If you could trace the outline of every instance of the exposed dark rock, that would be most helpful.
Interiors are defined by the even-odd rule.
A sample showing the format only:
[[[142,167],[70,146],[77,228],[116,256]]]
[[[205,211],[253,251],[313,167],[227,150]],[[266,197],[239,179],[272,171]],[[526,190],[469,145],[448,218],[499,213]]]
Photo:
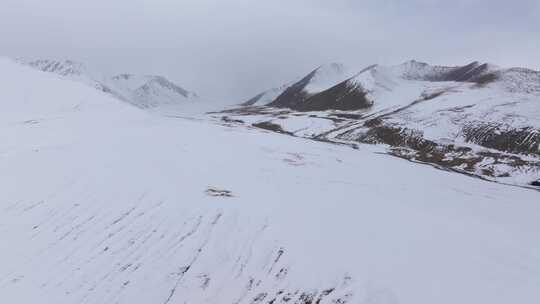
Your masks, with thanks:
[[[533,154],[540,155],[540,130],[528,127],[517,129],[512,129],[501,124],[499,125],[487,124],[479,122],[474,122],[464,127],[463,131],[466,141],[478,144],[487,147],[507,152]]]
[[[319,295],[317,299],[314,304],[320,304],[323,299],[332,293],[335,289],[336,288],[332,288],[324,290],[319,294]]]
[[[487,151],[480,151],[474,152],[471,148],[467,147],[457,146],[453,144],[441,144],[424,138],[422,132],[418,130],[413,130],[393,125],[388,125],[381,119],[377,118],[366,122],[363,126],[366,130],[357,134],[356,129],[350,130],[339,135],[338,138],[348,140],[355,140],[359,142],[373,144],[386,144],[391,146],[390,150],[390,154],[403,158],[433,165],[437,167],[476,175],[479,169],[482,176],[489,177],[505,177],[508,173],[497,173],[494,166],[501,164],[514,168],[540,168],[540,163],[527,161],[516,155],[507,154],[503,152]],[[490,160],[490,164],[482,163],[488,159]]]
[[[238,123],[243,124],[244,122],[243,120],[235,119],[231,119],[231,118],[227,116],[224,116],[220,119],[224,122],[229,123]]]
[[[301,111],[320,111],[333,109],[334,110],[355,110],[369,108],[373,103],[366,97],[366,93],[360,86],[351,84],[349,81],[345,81],[327,90],[308,98],[303,102],[296,105],[294,109]]]
[[[262,122],[253,124],[253,126],[259,128],[264,129],[275,132],[284,134],[288,134],[290,135],[291,133],[284,130],[282,128],[280,125],[273,123],[269,121],[264,121],[266,122]]]
[[[475,82],[482,77],[488,72],[488,64],[481,64],[477,62],[474,62],[464,66],[451,69],[446,73],[443,73],[438,81],[446,81],[469,82]],[[485,79],[482,80],[485,82]]]
[[[426,73],[422,73],[418,75],[414,73],[403,75],[408,79],[431,81],[437,82],[442,81],[469,82],[483,85],[495,81],[499,79],[499,74],[496,72],[490,71],[488,64],[481,64],[478,62],[473,62],[464,66],[453,67],[437,66],[430,67],[429,64],[412,61],[407,64],[417,67],[417,69],[427,71]]]
[[[253,304],[260,303],[266,298],[268,294],[266,293],[260,293],[250,302]]]
[[[319,70],[318,68],[299,81],[285,90],[285,91],[268,105],[272,107],[287,108],[302,112],[313,111],[336,110],[355,110],[369,108],[373,102],[367,98],[367,94],[361,85],[355,84],[349,79],[343,81],[324,91],[313,94],[308,93],[305,89],[310,83],[316,75]],[[373,68],[376,66],[371,66],[358,73],[360,74]]]
[[[367,108],[372,105],[372,101],[368,100],[365,90],[360,86],[352,83],[348,80],[338,84],[331,88],[322,92],[312,95],[305,91],[306,87],[317,73],[316,69],[304,78],[287,89],[268,106],[283,108],[288,108],[299,111],[347,110],[355,110]],[[500,76],[498,72],[490,71],[489,64],[482,64],[474,62],[464,66],[456,67],[434,67],[430,68],[427,64],[417,63],[413,63],[421,69],[428,69],[425,73],[406,75],[404,77],[410,79],[429,81],[446,81],[467,82],[476,83],[479,87],[498,80]],[[422,96],[422,101],[433,99],[445,93],[444,91],[432,93],[431,95]],[[257,102],[263,95],[258,95],[243,105],[251,105]]]
[[[208,195],[214,197],[221,197],[226,198],[233,197],[233,196],[232,192],[228,190],[220,189],[214,187],[210,187],[204,192]]]
[[[309,293],[305,292],[301,294],[299,298],[295,303],[300,304],[312,304],[314,303],[315,295],[314,293]]]
[[[272,102],[268,106],[286,108],[296,109],[298,105],[310,97],[304,90],[305,88],[310,82],[317,73],[317,69],[310,73],[305,77],[287,89]]]
[[[417,150],[431,151],[436,149],[437,145],[435,142],[424,139],[422,132],[405,128],[383,124],[381,120],[377,119],[367,121],[367,122],[363,125],[369,127],[368,131],[357,136],[356,140],[363,143],[378,144],[378,143],[387,144],[393,146],[397,146],[408,147]],[[350,132],[348,132],[341,135],[342,136]],[[349,131],[354,133],[354,130]]]
[[[170,81],[164,77],[162,76],[153,76],[152,82],[157,84],[164,88],[168,89],[176,93],[185,97],[188,97],[191,93]]]
[[[288,269],[286,268],[281,268],[277,274],[275,275],[276,279],[283,279],[288,273]]]
[[[500,77],[499,73],[495,72],[489,72],[474,79],[474,82],[478,85],[476,86],[481,87],[493,82],[497,81]]]
[[[286,303],[290,301],[298,292],[294,293],[288,292],[290,293],[285,294],[282,298],[282,302],[285,302]]]
[[[246,116],[255,115],[269,115],[274,117],[278,117],[284,115],[290,114],[292,110],[284,109],[279,109],[271,108],[263,106],[243,106],[245,107],[234,108],[226,110],[215,112],[209,112],[206,114],[230,114]]]
[[[332,303],[337,304],[344,304],[348,303],[351,297],[352,297],[352,293],[351,295],[350,293],[343,296],[332,300]]]
[[[443,95],[446,92],[443,90],[440,91],[428,93],[426,92],[422,93],[421,98],[422,101],[425,101],[434,99]]]
[[[540,179],[532,182],[531,183],[532,186],[540,187]]]
[[[354,120],[358,120],[362,119],[363,116],[361,114],[345,113],[335,113],[330,115],[335,116],[341,118],[349,119]]]

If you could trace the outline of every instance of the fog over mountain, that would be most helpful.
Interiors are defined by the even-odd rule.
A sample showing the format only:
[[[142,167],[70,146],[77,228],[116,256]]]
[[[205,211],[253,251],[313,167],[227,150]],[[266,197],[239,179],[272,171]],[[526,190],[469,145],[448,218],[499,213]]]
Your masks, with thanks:
[[[282,79],[293,79],[324,63],[342,62],[359,66],[373,64],[396,64],[412,59],[449,65],[456,65],[477,60],[495,63],[502,66],[522,66],[540,70],[540,38],[540,3],[534,0],[502,1],[469,1],[415,0],[411,1],[291,0],[287,1],[207,0],[120,0],[116,1],[20,0],[1,0],[0,21],[0,53],[5,56],[20,57],[67,58],[84,62],[112,74],[122,72],[163,75],[206,96],[233,101],[247,98],[264,89],[281,85]]]

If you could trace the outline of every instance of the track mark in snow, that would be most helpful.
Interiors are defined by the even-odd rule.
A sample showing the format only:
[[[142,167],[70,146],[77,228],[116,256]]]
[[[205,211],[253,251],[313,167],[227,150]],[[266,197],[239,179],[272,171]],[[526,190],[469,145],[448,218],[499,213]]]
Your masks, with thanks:
[[[268,227],[268,224],[265,224],[255,235],[251,241],[248,248],[248,252],[240,266],[240,268],[236,276],[236,278],[240,277],[243,274],[244,270],[251,259],[253,254],[253,248],[255,244],[255,243]],[[238,261],[242,259],[241,255],[238,259]]]
[[[268,271],[268,274],[270,274],[273,270],[275,266],[279,261],[284,253],[284,249],[282,248],[280,248],[277,253],[277,257],[276,257]]]
[[[42,200],[41,201],[34,203],[28,206],[23,209],[23,212],[27,212],[30,211],[35,208],[39,206],[44,204],[45,202],[46,201]]]
[[[180,267],[179,272],[175,274],[179,277],[171,290],[169,295],[164,303],[164,304],[168,304],[176,294],[176,291],[185,275],[193,266],[197,261],[201,255],[204,249],[210,240],[213,231],[218,222],[222,216],[222,213],[218,213],[215,217],[210,224],[210,226],[207,237],[202,244],[197,250],[195,256],[191,260],[187,266]]]
[[[199,228],[202,223],[203,217],[199,216],[196,223],[190,231],[183,235],[169,247],[169,250],[172,250],[171,256],[172,254],[173,256],[180,247],[185,240],[193,235],[197,232]]]

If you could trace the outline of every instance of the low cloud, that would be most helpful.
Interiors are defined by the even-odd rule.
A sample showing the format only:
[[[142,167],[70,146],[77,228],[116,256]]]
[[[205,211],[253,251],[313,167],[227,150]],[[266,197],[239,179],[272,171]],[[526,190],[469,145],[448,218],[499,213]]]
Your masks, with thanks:
[[[106,71],[165,74],[187,88],[198,91],[203,95],[231,100],[241,100],[262,90],[299,76],[320,64],[333,61],[340,61],[360,67],[374,63],[393,64],[413,58],[443,64],[459,64],[474,60],[487,61],[504,66],[526,66],[540,70],[540,11],[538,1],[463,0],[457,1],[426,0],[402,1],[393,0],[369,1],[338,0],[334,1],[281,0],[273,1],[223,0],[119,0],[115,1],[19,0],[0,0],[3,8],[0,12],[0,52],[7,56],[64,57],[81,60]]]

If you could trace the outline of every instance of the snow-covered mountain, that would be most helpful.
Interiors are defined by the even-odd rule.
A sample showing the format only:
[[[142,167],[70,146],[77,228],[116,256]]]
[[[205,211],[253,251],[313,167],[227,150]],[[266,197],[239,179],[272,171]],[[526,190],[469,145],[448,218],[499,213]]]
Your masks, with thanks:
[[[186,90],[170,81],[162,76],[142,76],[127,74],[122,74],[115,76],[113,76],[109,83],[135,104],[144,108],[154,107],[162,105],[169,105],[182,102],[190,101],[194,101],[198,99],[198,95],[192,92]]]
[[[441,303],[536,304],[540,294],[539,192],[502,185],[443,171],[381,154],[376,146],[359,144],[356,150],[343,146],[295,138],[203,116],[182,118],[152,115],[81,84],[29,69],[6,59],[0,59],[0,83],[7,84],[0,92],[0,185],[0,238],[3,244],[0,254],[0,299],[5,303],[30,304],[41,303],[72,304],[221,303],[258,304]]]
[[[268,104],[277,107],[286,107],[296,109],[301,109],[306,101],[311,97],[332,87],[351,77],[352,73],[346,66],[336,63],[321,66],[311,72],[300,80],[290,85],[278,96]]]
[[[388,152],[397,156],[498,181],[521,185],[537,184],[540,177],[540,72],[521,68],[504,69],[490,64],[473,63],[457,67],[434,66],[416,61],[411,61],[395,66],[373,65],[323,91],[307,95],[301,89],[312,78],[309,74],[304,81],[294,85],[268,105],[279,109],[250,108],[238,109],[237,114],[252,117],[238,119],[252,122],[259,126],[278,125],[269,128],[291,134],[335,142],[384,144],[390,147]],[[300,112],[312,111],[305,114]]]
[[[180,104],[194,101],[198,101],[199,97],[194,93],[186,90],[162,76],[122,74],[113,76],[107,76],[95,71],[88,69],[84,64],[68,60],[35,60],[19,59],[19,62],[42,71],[57,74],[68,79],[84,83],[124,101],[141,108],[153,108],[162,106]]]
[[[273,88],[260,93],[246,101],[241,104],[243,106],[266,105],[273,101],[280,95],[289,87],[293,84],[292,83],[288,83],[279,87]]]
[[[353,75],[351,69],[340,63],[333,63],[321,66],[311,72],[307,75],[296,80],[284,84],[279,87],[273,88],[265,91],[242,103],[243,106],[263,106],[272,103],[277,106],[283,106],[296,107],[301,106],[303,100],[307,99],[311,96],[332,87],[341,82],[347,79]]]

